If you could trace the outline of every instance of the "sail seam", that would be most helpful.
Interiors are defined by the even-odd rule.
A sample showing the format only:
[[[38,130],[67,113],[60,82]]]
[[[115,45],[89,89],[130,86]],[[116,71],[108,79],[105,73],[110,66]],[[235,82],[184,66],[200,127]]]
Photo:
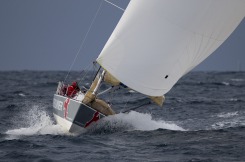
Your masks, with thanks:
[[[174,26],[175,26],[184,31],[192,33],[196,35],[197,35],[207,38],[217,41],[225,41],[222,39],[218,39],[215,37],[210,36],[205,34],[197,33],[199,32],[192,31],[189,29],[185,27],[184,26],[174,22],[170,20],[166,17],[162,17],[165,21],[165,22],[173,25]]]

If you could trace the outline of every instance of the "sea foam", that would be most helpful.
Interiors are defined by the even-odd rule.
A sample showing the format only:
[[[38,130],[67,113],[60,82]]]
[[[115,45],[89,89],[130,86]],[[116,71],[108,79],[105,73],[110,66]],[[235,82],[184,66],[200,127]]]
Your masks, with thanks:
[[[140,113],[138,112],[132,111],[128,113],[121,113],[111,116],[106,117],[102,119],[95,124],[92,125],[88,130],[91,132],[109,132],[126,131],[137,130],[144,131],[148,131],[160,129],[176,130],[181,131],[185,131],[185,129],[184,129],[173,122],[166,121],[162,120],[155,120],[153,119],[151,114]]]
[[[128,113],[121,113],[111,116],[105,117],[100,120],[89,127],[84,133],[89,132],[111,132],[126,131],[135,130],[148,131],[160,129],[177,130],[181,131],[185,131],[185,130],[173,122],[166,121],[162,120],[154,120],[151,114],[140,113],[138,112],[132,111]],[[44,135],[50,134],[53,135],[75,135],[68,132],[59,125],[55,124],[55,123],[45,110],[36,105],[29,110],[29,112],[23,117],[26,121],[22,124],[26,126],[20,126],[19,128],[8,130],[5,134],[7,135],[7,139],[18,139],[23,136]]]
[[[44,109],[43,111],[41,107],[36,105],[32,107],[27,114],[22,117],[23,118],[26,120],[22,123],[23,125],[23,127],[21,127],[21,122],[19,128],[9,130],[4,134],[8,135],[7,139],[17,139],[21,137],[22,136],[43,135],[49,134],[58,135],[62,135],[69,134],[68,132],[63,129],[60,125],[54,124],[54,122]]]

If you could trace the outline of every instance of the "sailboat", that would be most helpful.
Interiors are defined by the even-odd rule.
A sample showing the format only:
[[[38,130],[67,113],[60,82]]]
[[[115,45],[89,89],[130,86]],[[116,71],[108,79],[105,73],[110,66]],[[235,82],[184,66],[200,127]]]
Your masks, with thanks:
[[[64,83],[60,82],[53,100],[53,113],[57,123],[61,125],[71,132],[76,132],[91,125],[93,123],[106,116],[116,114],[108,103],[98,98],[98,90],[102,82],[110,85],[113,87],[121,87],[131,89],[149,97],[158,104],[162,105],[164,101],[164,96],[176,83],[182,76],[186,74],[203,61],[219,47],[230,35],[244,18],[245,14],[245,0],[205,0],[201,1],[191,0],[131,0],[121,18],[103,49],[96,60],[101,67],[91,85],[89,89],[85,92],[79,91],[75,97],[69,97],[61,93]]]

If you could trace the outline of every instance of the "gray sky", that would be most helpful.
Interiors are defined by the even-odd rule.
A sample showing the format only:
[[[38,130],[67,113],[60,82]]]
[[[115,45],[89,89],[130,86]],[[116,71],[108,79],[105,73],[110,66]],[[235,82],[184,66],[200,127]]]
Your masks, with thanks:
[[[92,21],[94,16],[100,5],[101,0],[0,0],[0,70],[69,70],[70,66],[80,47]],[[84,44],[84,48],[80,52],[72,70],[79,70],[88,66],[92,61],[96,59],[120,18],[123,12],[115,7],[103,1],[102,5]],[[212,55],[194,70],[230,71],[238,70],[238,63],[244,71],[245,69],[245,19],[236,30],[224,44]],[[129,0],[109,0],[125,9]]]

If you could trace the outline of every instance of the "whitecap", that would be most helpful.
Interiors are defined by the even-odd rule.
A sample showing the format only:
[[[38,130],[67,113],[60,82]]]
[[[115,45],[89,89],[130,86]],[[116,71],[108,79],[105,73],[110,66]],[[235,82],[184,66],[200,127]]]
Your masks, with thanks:
[[[41,110],[39,106],[33,106],[33,108],[28,112],[26,116],[24,116],[26,122],[22,124],[25,125],[29,125],[26,127],[22,127],[13,129],[6,131],[7,139],[18,139],[22,136],[42,135],[52,134],[53,135],[67,135],[71,134],[69,133],[62,127],[60,125],[54,124],[54,121],[52,121],[51,117],[48,115],[46,111],[42,110]]]
[[[129,93],[135,93],[135,91],[133,90],[129,90]]]
[[[232,102],[237,102],[239,100],[236,98],[232,98],[228,100]]]
[[[128,113],[121,113],[111,116],[106,117],[102,119],[98,122],[89,128],[87,129],[91,132],[101,132],[99,131],[106,132],[129,131],[133,130],[148,131],[160,129],[175,130],[181,131],[185,131],[186,130],[179,126],[174,122],[161,120],[155,120],[153,119],[151,114],[139,113],[140,112],[131,111]]]
[[[222,129],[226,128],[235,127],[242,125],[245,125],[245,124],[240,122],[241,121],[235,120],[231,120],[233,121],[226,121],[218,122],[212,125],[212,128],[215,129]]]
[[[25,97],[26,95],[22,93],[17,94],[22,97]]]
[[[235,112],[223,113],[218,114],[217,116],[221,118],[227,118],[231,117],[236,116],[238,115],[238,111]]]
[[[223,121],[218,122],[212,125],[212,128],[215,129],[221,129],[233,127],[245,126],[245,119],[242,115],[241,117],[238,117],[230,119],[227,120],[227,119]]]
[[[221,83],[227,86],[229,86],[231,84],[227,82],[223,82]]]

